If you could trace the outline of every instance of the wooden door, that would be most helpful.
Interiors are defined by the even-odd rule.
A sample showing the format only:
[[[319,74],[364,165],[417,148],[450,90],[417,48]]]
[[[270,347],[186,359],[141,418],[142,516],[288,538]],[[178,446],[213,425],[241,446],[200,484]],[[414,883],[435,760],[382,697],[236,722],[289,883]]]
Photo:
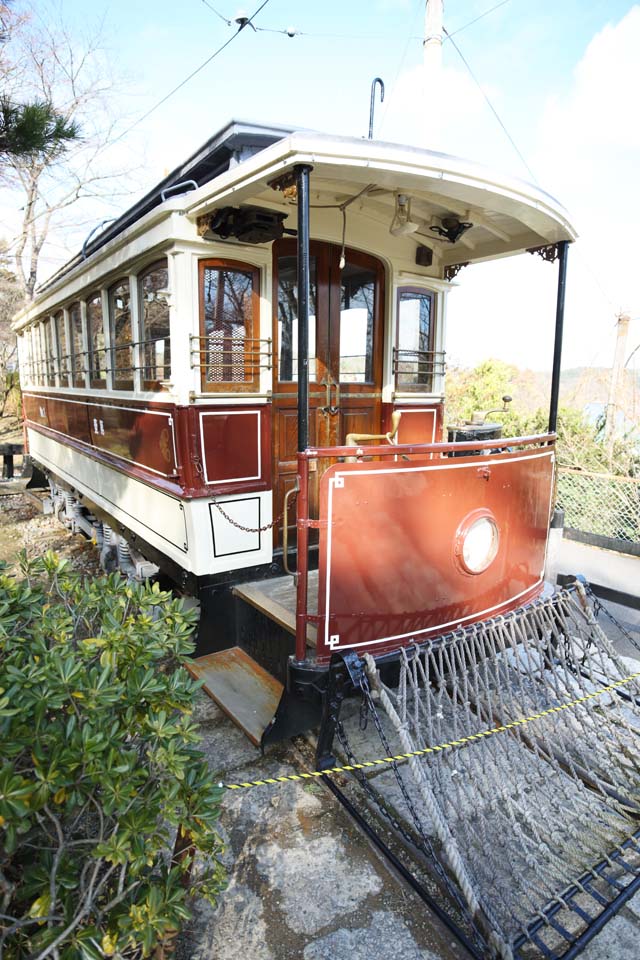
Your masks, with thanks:
[[[309,359],[309,442],[311,446],[331,446],[343,444],[349,432],[379,432],[381,428],[381,406],[384,275],[382,265],[372,257],[352,251],[346,251],[344,268],[340,269],[340,248],[329,244],[312,242],[310,248],[311,261]],[[297,262],[295,241],[287,240],[274,244],[274,370],[273,399],[274,515],[282,513],[285,493],[295,484],[297,466]],[[311,509],[315,513],[317,501],[317,478],[327,465],[321,462],[312,464]],[[274,531],[274,545],[282,544],[282,521]],[[293,504],[287,521],[292,536],[295,520]]]

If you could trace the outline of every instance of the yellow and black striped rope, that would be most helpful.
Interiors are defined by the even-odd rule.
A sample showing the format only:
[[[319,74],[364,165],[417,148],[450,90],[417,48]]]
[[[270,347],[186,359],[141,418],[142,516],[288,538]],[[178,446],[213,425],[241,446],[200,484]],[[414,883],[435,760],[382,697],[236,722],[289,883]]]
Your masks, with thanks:
[[[419,750],[355,764],[330,768],[320,771],[314,771],[244,782],[220,785],[230,790],[249,789],[255,787],[308,780],[334,774],[345,773],[408,760],[414,757],[423,756],[466,745],[483,739],[530,723],[550,715],[560,713],[580,704],[604,695],[621,687],[640,677],[639,671],[622,679],[560,705],[549,708],[543,711],[520,718],[507,723],[454,740]]]

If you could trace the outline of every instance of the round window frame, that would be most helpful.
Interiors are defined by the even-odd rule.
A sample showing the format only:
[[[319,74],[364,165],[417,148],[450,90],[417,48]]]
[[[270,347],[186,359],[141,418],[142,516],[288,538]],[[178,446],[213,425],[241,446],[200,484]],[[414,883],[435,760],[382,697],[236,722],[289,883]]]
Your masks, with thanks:
[[[477,508],[465,516],[457,529],[454,542],[454,556],[457,564],[464,573],[471,576],[479,576],[491,568],[500,550],[500,529],[495,516],[488,508]],[[496,534],[495,541],[495,548],[489,560],[483,568],[479,570],[471,569],[464,560],[464,546],[466,539],[474,525],[481,520],[487,520],[493,525]]]

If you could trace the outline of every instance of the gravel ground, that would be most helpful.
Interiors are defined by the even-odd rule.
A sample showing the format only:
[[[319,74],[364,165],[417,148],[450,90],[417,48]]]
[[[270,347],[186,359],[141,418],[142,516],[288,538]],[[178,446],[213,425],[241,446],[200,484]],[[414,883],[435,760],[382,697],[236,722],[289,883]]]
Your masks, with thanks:
[[[0,481],[0,560],[8,564],[9,572],[16,573],[18,568],[18,553],[24,549],[30,557],[40,556],[49,550],[54,551],[71,563],[74,568],[91,576],[100,574],[97,549],[83,536],[79,535],[74,536],[50,516],[43,515],[35,497],[25,493],[3,494],[2,485]]]

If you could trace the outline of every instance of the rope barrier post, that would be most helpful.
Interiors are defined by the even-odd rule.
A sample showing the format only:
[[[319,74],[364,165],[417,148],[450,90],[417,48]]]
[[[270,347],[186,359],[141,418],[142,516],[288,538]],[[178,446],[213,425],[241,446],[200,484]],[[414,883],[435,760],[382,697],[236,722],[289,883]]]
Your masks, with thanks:
[[[346,654],[336,653],[331,658],[328,684],[323,697],[323,710],[316,752],[316,770],[321,771],[336,767],[337,762],[333,752],[333,742],[338,727],[342,703],[350,687],[359,688],[364,681],[364,671],[362,661],[353,651]]]

